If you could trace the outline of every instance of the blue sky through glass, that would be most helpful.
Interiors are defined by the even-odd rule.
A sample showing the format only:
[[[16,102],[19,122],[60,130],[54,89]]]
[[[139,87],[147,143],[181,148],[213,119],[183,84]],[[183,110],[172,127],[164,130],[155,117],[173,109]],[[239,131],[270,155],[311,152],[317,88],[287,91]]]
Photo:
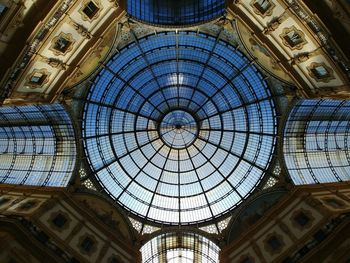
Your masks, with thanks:
[[[210,20],[224,14],[226,5],[224,0],[141,0],[127,0],[127,11],[130,16],[142,21],[154,24],[173,25],[179,25],[192,24]]]
[[[275,107],[268,87],[256,67],[236,48],[211,36],[195,32],[181,31],[160,33],[140,39],[126,47],[108,61],[95,79],[86,100],[84,111],[83,131],[85,152],[93,172],[100,183],[110,196],[132,213],[152,221],[173,224],[188,224],[210,220],[230,211],[248,197],[262,179],[271,160],[276,138],[276,118]]]
[[[337,182],[350,180],[350,153],[348,143],[350,139],[350,102],[345,100],[331,100],[316,99],[312,100],[301,100],[295,105],[290,114],[285,127],[284,136],[284,157],[287,168],[293,182],[298,185]]]
[[[58,104],[52,104],[48,105],[37,105],[10,107],[0,107],[0,183],[44,186],[67,187],[75,166],[76,154],[75,136],[73,127],[69,116],[62,105]]]

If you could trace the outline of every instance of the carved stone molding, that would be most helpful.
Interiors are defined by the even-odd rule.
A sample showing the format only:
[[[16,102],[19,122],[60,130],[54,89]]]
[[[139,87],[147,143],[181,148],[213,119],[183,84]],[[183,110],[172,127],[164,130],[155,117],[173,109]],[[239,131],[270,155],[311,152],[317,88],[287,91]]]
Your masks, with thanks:
[[[70,19],[70,23],[78,33],[82,36],[87,39],[91,39],[91,33],[83,26],[71,20]]]
[[[114,3],[114,6],[115,8],[119,8],[120,4],[119,6],[119,1],[117,0],[108,0],[109,2]]]
[[[291,59],[291,63],[292,65],[296,65],[306,61],[310,58],[310,54],[312,53],[304,52],[306,53],[301,53],[297,55]]]
[[[41,60],[46,63],[53,68],[55,68],[61,70],[66,70],[67,68],[67,64],[65,63],[61,60],[56,58],[52,58],[42,57],[42,59]]]
[[[287,18],[286,13],[285,11],[280,17],[276,18],[275,18],[268,23],[266,28],[264,28],[263,33],[265,34],[269,34],[276,30],[283,21]]]

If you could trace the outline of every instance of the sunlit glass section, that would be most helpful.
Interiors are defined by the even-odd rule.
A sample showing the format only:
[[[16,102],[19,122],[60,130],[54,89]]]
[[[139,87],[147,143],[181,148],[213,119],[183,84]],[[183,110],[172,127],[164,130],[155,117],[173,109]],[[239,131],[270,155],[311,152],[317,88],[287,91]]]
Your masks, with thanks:
[[[72,174],[75,165],[76,155],[76,148],[74,130],[69,116],[62,105],[58,104],[53,104],[49,105],[37,105],[13,107],[0,107],[0,182],[8,184],[18,184],[44,186],[55,186],[60,187],[67,186]]]
[[[226,5],[224,0],[164,0],[160,1],[156,0],[127,0],[127,11],[130,16],[139,20],[153,24],[170,25],[182,25],[193,24],[208,21],[224,14]]]
[[[299,100],[290,113],[284,131],[284,158],[290,176],[294,183],[298,185],[307,184],[324,183],[350,180],[350,152],[349,148],[350,138],[350,101],[344,100]]]
[[[158,236],[147,242],[141,249],[142,259],[142,263],[215,263],[219,262],[219,255],[220,249],[215,243],[204,237],[193,233],[167,233]]]
[[[132,213],[152,221],[171,224],[188,224],[207,221],[221,216],[241,203],[256,187],[264,176],[272,157],[274,149],[276,132],[276,120],[275,107],[268,87],[256,67],[236,48],[222,41],[207,35],[196,32],[181,31],[160,33],[143,38],[123,49],[106,63],[93,82],[84,107],[83,126],[84,148],[92,170],[99,182],[109,195]]]

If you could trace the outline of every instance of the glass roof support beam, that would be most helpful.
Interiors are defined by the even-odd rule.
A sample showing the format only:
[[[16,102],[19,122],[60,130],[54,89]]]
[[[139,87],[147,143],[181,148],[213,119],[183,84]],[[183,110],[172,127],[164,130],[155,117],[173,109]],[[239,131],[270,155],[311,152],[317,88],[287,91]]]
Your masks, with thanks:
[[[118,72],[114,72],[111,68],[104,64],[102,64],[104,68],[108,70],[111,73],[117,78],[123,82],[125,86],[129,87],[137,94],[142,97],[149,103],[154,107],[156,108],[152,101],[151,101],[146,97],[144,97],[142,93],[140,93],[138,89],[134,88],[131,84],[119,75]],[[116,100],[118,98],[117,96]]]
[[[204,64],[208,67],[208,64],[214,53],[214,51],[216,47],[219,42],[221,34],[222,34],[223,28],[224,27],[220,27],[219,31],[216,37],[216,39],[213,45],[212,49],[211,49],[206,61]],[[198,86],[200,82],[203,77],[205,71],[205,67],[203,67],[201,72],[198,78],[198,80],[195,86],[195,87],[199,87]],[[190,100],[188,101],[191,101],[193,99],[194,91],[193,93]]]
[[[204,105],[210,101],[212,101],[213,96],[214,97],[220,92],[236,78],[241,75],[244,70],[245,70],[250,66],[251,66],[254,61],[249,62],[251,63],[246,64],[243,68],[238,70],[231,78],[227,78],[225,75],[226,82],[227,83],[220,88],[218,88],[216,92],[210,97],[206,100],[198,110],[199,111],[202,107],[203,109]],[[243,104],[242,105],[245,103],[241,95],[240,97],[241,99]],[[249,87],[249,84],[248,85]]]
[[[158,80],[158,79],[155,74],[152,67],[149,62],[147,57],[144,52],[142,47],[141,46],[137,37],[132,29],[130,29],[130,32],[134,39],[136,44],[140,51],[144,60],[146,63],[147,67],[150,71],[154,79],[155,79],[159,89],[162,90],[162,88]],[[171,108],[172,107],[168,104],[167,100],[165,100],[168,107],[170,110]],[[161,92],[164,98],[165,99],[166,99],[164,92]]]

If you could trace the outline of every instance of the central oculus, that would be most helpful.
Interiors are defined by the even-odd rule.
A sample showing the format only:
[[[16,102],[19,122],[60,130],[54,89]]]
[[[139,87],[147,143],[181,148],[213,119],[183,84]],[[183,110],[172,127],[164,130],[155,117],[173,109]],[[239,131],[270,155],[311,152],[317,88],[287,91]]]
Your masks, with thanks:
[[[178,149],[185,148],[192,144],[196,138],[198,133],[198,126],[196,121],[194,117],[189,113],[183,110],[173,110],[166,114],[160,123],[159,128],[160,137],[169,147]]]

